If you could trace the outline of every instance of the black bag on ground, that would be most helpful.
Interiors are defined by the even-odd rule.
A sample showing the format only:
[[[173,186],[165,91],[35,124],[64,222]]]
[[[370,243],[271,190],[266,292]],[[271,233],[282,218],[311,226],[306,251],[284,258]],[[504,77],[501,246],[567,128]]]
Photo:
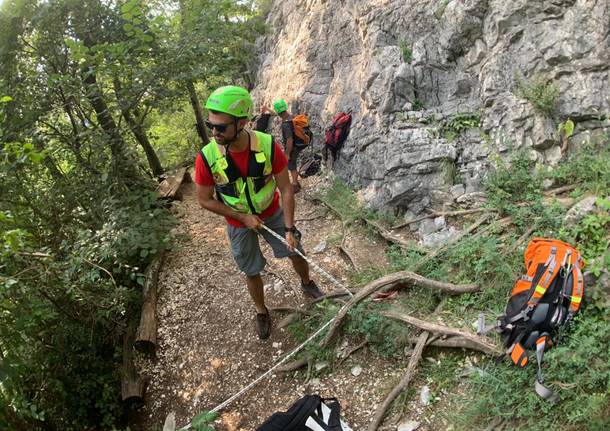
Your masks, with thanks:
[[[307,395],[296,401],[286,412],[276,412],[261,425],[256,431],[352,431],[340,418],[340,404],[336,398],[322,398],[318,395]]]
[[[322,159],[322,155],[315,153],[311,153],[313,154],[307,156],[303,161],[298,171],[299,175],[303,178],[306,178],[317,174],[320,170]]]

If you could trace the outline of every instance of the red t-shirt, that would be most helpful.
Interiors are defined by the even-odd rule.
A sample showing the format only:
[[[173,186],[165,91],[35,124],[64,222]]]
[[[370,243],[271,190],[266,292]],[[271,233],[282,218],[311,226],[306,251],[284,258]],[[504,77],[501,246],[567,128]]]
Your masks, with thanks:
[[[201,153],[199,153],[196,159],[195,166],[195,183],[200,185],[209,186],[214,186],[215,184],[213,177],[203,161]],[[245,177],[247,173],[250,151],[247,147],[244,151],[238,152],[229,151],[229,155],[235,163],[241,175]],[[288,162],[284,152],[278,143],[274,141],[274,157],[272,163],[272,174],[277,174],[287,167]],[[260,218],[264,219],[269,217],[275,213],[279,207],[279,194],[276,189],[273,200],[270,206],[260,214]],[[244,227],[244,224],[230,217],[225,217],[229,224],[236,227]]]

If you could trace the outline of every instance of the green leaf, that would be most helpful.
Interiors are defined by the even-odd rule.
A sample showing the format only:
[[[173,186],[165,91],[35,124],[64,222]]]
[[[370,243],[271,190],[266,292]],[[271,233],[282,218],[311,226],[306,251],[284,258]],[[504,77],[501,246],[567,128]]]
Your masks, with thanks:
[[[0,103],[6,103],[14,100],[13,99],[11,96],[4,96],[0,98]]]
[[[208,424],[214,421],[218,418],[219,414],[216,412],[212,412],[204,411],[198,415],[194,418],[191,424],[194,429],[200,431],[213,431],[213,428],[207,425]]]

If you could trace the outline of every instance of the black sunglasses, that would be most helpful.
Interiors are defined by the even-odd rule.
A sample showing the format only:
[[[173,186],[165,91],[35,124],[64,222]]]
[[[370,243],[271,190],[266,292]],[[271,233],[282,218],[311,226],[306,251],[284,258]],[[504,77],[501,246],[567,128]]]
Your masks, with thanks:
[[[208,121],[205,122],[206,127],[210,130],[216,129],[218,132],[223,133],[225,132],[226,128],[232,124],[234,124],[232,122],[223,124],[215,124]]]

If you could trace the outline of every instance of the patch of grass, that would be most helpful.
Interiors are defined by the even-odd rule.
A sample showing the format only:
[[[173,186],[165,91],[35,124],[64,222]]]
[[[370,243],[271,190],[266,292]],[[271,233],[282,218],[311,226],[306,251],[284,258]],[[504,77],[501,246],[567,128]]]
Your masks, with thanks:
[[[584,142],[582,146],[565,160],[560,163],[559,166],[550,173],[549,177],[555,180],[558,186],[569,184],[578,184],[583,191],[588,191],[600,196],[610,190],[610,137],[607,135],[598,140]]]
[[[384,357],[398,357],[403,356],[404,347],[408,344],[408,337],[411,331],[404,324],[380,315],[379,312],[392,306],[385,304],[372,304],[364,302],[359,304],[348,312],[349,319],[345,326],[345,333],[349,335],[364,338],[369,344],[370,349],[375,353]]]
[[[424,108],[423,103],[419,98],[415,97],[412,103],[412,110],[415,111],[419,111],[423,109]]]
[[[529,82],[516,78],[517,94],[530,102],[534,108],[535,111],[543,115],[551,117],[555,114],[557,106],[557,102],[559,94],[559,88],[554,82],[546,80],[540,77],[538,77]]]
[[[506,361],[502,363],[490,363],[485,369],[486,374],[482,376],[474,375],[470,382],[469,399],[458,404],[464,409],[454,416],[463,427],[463,429],[486,425],[496,416],[505,418],[507,429],[546,430],[550,429],[571,430],[581,429],[594,430],[606,430],[610,425],[610,363],[607,359],[610,355],[610,325],[606,317],[608,310],[604,312],[586,312],[577,318],[570,338],[545,354],[545,380],[558,391],[561,402],[556,405],[549,403],[536,395],[533,389],[536,367],[533,363],[524,369],[519,369]],[[561,390],[558,383],[570,388]]]
[[[399,46],[401,53],[402,60],[406,63],[410,64],[412,61],[412,49],[410,45],[406,42],[402,41],[399,44]]]
[[[337,211],[342,220],[348,223],[353,222],[359,218],[361,213],[361,208],[357,198],[353,190],[343,181],[337,177],[333,177],[328,187],[319,193],[318,197],[328,204]]]
[[[441,136],[450,142],[454,141],[462,132],[470,128],[476,128],[480,126],[480,116],[475,113],[458,113],[448,119],[441,122],[440,130],[439,132]]]

